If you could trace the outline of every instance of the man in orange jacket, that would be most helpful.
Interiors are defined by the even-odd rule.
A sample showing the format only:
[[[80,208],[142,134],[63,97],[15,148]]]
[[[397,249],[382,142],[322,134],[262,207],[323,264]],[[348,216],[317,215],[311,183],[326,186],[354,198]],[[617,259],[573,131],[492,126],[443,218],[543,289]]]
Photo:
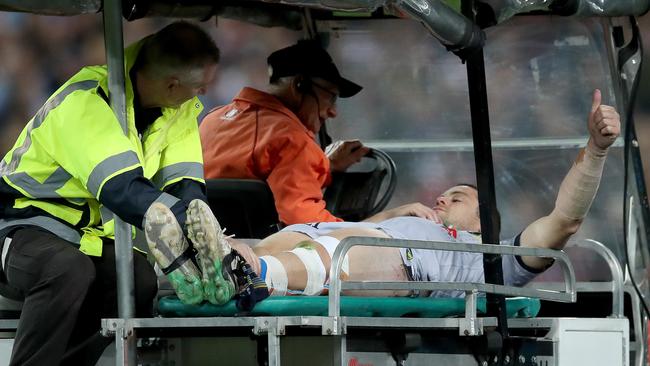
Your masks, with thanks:
[[[200,127],[206,178],[249,178],[265,180],[273,193],[280,220],[287,225],[297,223],[343,221],[326,210],[321,190],[331,182],[331,172],[345,170],[369,151],[359,140],[341,142],[325,154],[315,140],[315,136],[327,119],[337,117],[336,99],[350,97],[358,93],[362,87],[342,77],[329,54],[315,41],[303,40],[292,46],[273,52],[267,59],[270,71],[270,82],[266,92],[247,87],[241,90],[231,104],[213,110],[203,120]]]

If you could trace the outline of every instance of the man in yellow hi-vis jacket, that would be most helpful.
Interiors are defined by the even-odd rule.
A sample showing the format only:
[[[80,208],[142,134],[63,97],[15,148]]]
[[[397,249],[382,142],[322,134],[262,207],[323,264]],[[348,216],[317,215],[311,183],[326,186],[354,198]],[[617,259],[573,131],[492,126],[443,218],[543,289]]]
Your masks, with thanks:
[[[210,36],[197,26],[186,22],[177,22],[125,49],[127,117],[127,125],[122,127],[111,109],[106,66],[94,66],[83,68],[52,95],[25,127],[14,146],[0,162],[0,244],[3,250],[0,275],[0,293],[24,301],[11,360],[11,365],[94,365],[110,340],[99,336],[100,318],[117,316],[113,213],[135,227],[142,228],[145,211],[155,202],[162,203],[172,210],[178,222],[185,224],[188,204],[193,199],[205,200],[205,185],[197,118],[203,107],[198,98],[216,78],[219,50]],[[134,257],[136,296],[136,316],[151,315],[152,301],[157,289],[155,273],[143,255],[136,253]]]

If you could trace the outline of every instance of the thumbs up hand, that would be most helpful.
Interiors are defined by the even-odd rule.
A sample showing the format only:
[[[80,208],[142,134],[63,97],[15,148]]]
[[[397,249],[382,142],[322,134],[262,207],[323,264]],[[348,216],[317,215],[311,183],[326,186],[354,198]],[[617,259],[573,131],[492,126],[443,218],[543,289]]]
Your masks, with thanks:
[[[620,117],[615,108],[611,106],[601,104],[602,98],[600,89],[595,89],[593,94],[592,105],[589,115],[588,122],[588,128],[590,136],[589,144],[594,148],[603,151],[613,144],[616,139],[620,134]]]

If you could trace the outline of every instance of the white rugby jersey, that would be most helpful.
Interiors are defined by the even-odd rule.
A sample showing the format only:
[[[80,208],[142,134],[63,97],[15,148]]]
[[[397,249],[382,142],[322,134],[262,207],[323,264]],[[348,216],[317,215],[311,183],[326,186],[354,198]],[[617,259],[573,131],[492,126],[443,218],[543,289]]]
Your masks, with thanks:
[[[399,252],[412,280],[417,281],[456,282],[475,282],[484,283],[483,258],[481,253],[460,252],[436,250],[402,248]],[[394,218],[377,223],[361,222],[357,223],[347,222],[333,222],[291,225],[281,230],[299,232],[314,238],[325,235],[334,230],[355,227],[361,227],[379,229],[395,239],[473,243],[480,244],[480,236],[466,231],[457,231],[425,219],[407,216]],[[504,285],[523,286],[541,272],[526,266],[518,256],[502,255],[502,262],[504,281]],[[430,296],[449,297],[464,297],[464,291],[434,291]],[[501,245],[519,245],[519,236],[501,241]]]

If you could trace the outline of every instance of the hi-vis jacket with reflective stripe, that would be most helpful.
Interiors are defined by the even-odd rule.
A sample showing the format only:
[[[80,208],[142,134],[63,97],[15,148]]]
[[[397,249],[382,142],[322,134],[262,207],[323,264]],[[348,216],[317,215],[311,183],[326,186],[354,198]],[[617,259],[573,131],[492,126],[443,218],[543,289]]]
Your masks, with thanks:
[[[80,250],[89,255],[101,255],[102,237],[114,237],[113,214],[103,205],[110,197],[104,197],[106,183],[121,176],[138,174],[135,179],[145,181],[157,197],[153,198],[171,205],[179,199],[160,191],[182,180],[189,179],[204,184],[202,158],[197,118],[203,107],[196,97],[175,108],[162,108],[162,115],[139,136],[134,121],[134,94],[129,75],[143,41],[139,41],[125,50],[127,111],[128,125],[125,130],[119,123],[105,98],[108,94],[107,66],[94,66],[83,68],[53,94],[23,130],[14,146],[0,163],[0,233],[18,225],[34,225],[42,227],[66,240],[80,244]],[[140,218],[146,208],[138,207]],[[134,219],[131,224],[142,224]]]

